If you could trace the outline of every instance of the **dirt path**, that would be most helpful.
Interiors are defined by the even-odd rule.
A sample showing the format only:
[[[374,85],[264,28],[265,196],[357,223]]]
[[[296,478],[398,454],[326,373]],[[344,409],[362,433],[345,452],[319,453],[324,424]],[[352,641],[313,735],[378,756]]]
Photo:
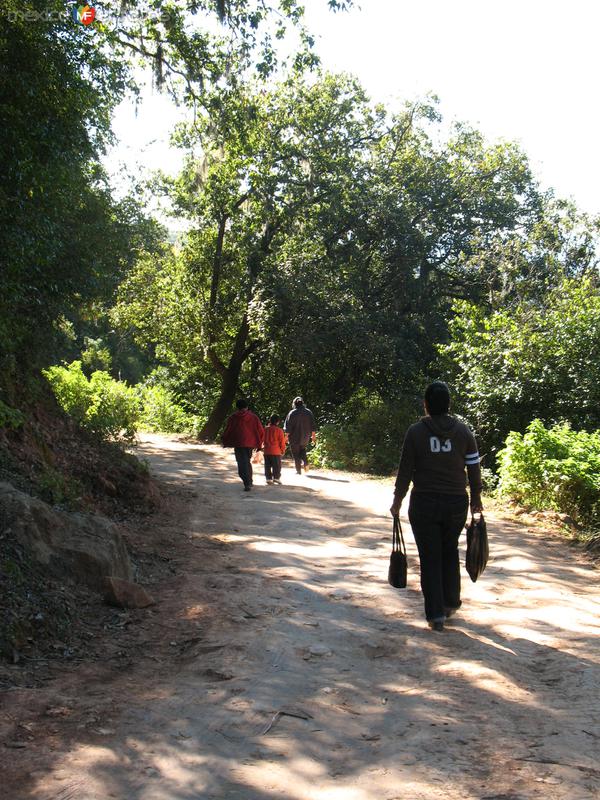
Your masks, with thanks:
[[[464,606],[454,625],[441,634],[430,632],[424,625],[415,547],[409,532],[409,589],[396,591],[385,583],[390,534],[390,486],[322,471],[298,478],[286,468],[283,487],[256,486],[252,494],[243,494],[229,453],[213,447],[187,445],[151,436],[139,447],[157,474],[196,491],[192,516],[160,535],[173,538],[175,578],[162,581],[155,610],[130,616],[130,636],[137,644],[136,657],[118,664],[110,657],[103,668],[84,664],[63,677],[54,690],[54,739],[46,743],[46,762],[15,749],[14,755],[28,765],[21,791],[11,791],[11,799],[60,800],[203,800],[211,798],[318,800],[529,800],[535,798],[586,800],[600,796],[600,608],[597,571],[559,540],[528,532],[521,526],[490,521],[493,560],[477,585],[464,576]]]

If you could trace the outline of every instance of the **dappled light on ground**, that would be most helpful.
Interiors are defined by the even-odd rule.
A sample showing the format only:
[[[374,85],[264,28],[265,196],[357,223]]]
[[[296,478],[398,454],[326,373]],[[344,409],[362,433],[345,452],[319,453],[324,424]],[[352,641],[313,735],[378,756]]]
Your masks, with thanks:
[[[158,473],[193,487],[197,493],[190,519],[171,536],[183,537],[191,551],[180,563],[182,576],[163,586],[153,636],[164,644],[163,656],[141,650],[139,662],[125,671],[96,676],[90,688],[108,719],[106,726],[69,734],[57,747],[51,772],[32,778],[26,797],[35,800],[106,800],[109,796],[131,800],[280,800],[394,800],[479,800],[494,797],[588,800],[600,789],[597,743],[600,736],[597,685],[600,680],[596,572],[561,541],[525,533],[519,525],[490,522],[492,559],[484,576],[475,584],[463,576],[463,607],[441,635],[428,631],[423,618],[416,550],[406,521],[410,581],[406,591],[393,590],[386,581],[391,528],[388,512],[392,483],[348,478],[349,482],[311,481],[285,468],[283,487],[263,486],[258,474],[252,493],[243,494],[230,452],[150,437],[141,449]],[[178,655],[168,661],[164,649]]]

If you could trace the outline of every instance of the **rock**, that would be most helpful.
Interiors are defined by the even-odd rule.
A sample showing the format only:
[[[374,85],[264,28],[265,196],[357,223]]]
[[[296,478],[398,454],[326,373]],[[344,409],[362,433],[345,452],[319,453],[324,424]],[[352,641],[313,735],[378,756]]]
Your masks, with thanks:
[[[331,651],[326,645],[317,643],[319,644],[310,645],[309,650],[310,655],[319,656],[326,656],[331,655]]]
[[[123,608],[144,608],[156,603],[149,593],[141,586],[132,582],[112,576],[104,578],[104,598],[107,604],[117,606]]]
[[[0,530],[11,534],[34,559],[47,566],[48,570],[59,578],[69,578],[98,590],[103,590],[103,580],[107,575],[128,580],[132,579],[132,567],[123,538],[115,525],[109,520],[99,515],[66,512],[52,507],[40,500],[17,490],[10,483],[0,483]]]

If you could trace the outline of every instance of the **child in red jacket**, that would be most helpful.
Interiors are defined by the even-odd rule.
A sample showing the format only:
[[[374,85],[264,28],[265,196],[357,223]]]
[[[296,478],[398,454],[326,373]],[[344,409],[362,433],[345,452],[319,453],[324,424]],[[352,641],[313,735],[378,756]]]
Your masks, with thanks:
[[[286,438],[283,430],[279,427],[280,417],[274,414],[270,418],[270,424],[266,427],[264,435],[264,463],[266,483],[270,485],[274,483],[281,484],[281,472],[282,456],[285,452],[286,446]]]

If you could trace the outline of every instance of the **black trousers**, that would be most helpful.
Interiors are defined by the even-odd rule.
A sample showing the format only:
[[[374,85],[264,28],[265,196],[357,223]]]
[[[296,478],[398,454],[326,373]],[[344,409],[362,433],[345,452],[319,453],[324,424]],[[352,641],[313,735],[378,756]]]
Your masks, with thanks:
[[[301,474],[301,469],[303,464],[306,465],[308,464],[306,448],[306,445],[303,446],[299,445],[291,445],[290,443],[290,447],[294,461],[297,474]]]
[[[253,450],[253,448],[243,447],[235,447],[234,452],[238,467],[238,473],[245,486],[251,486],[253,481],[253,470],[251,461]]]
[[[273,480],[271,479],[279,480],[281,476],[282,458],[280,455],[270,455],[264,454],[264,462],[265,476],[267,480]]]
[[[421,587],[424,597],[425,615],[428,620],[443,620],[445,608],[458,608],[461,604],[461,584],[458,545],[459,536],[465,524],[468,510],[468,496],[437,493],[418,493],[413,491],[410,498],[409,519],[419,554],[420,562]]]

